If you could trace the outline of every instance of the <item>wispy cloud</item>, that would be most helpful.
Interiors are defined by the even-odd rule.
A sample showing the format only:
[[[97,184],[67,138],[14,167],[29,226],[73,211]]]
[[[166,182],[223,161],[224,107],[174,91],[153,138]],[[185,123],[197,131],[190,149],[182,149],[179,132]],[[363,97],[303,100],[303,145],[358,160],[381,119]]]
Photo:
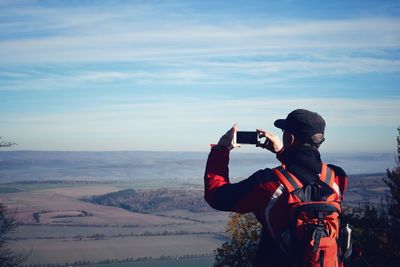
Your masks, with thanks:
[[[298,108],[306,108],[318,111],[335,127],[362,125],[366,126],[375,125],[395,125],[398,121],[398,115],[400,111],[399,98],[385,99],[371,99],[321,98],[290,98],[286,99],[278,98],[236,99],[232,100],[228,99],[207,100],[185,97],[167,100],[160,98],[141,98],[123,99],[89,104],[74,111],[51,114],[32,114],[28,117],[26,113],[16,114],[3,113],[0,123],[33,124],[43,123],[57,127],[81,121],[90,121],[95,124],[120,122],[124,123],[129,122],[129,127],[146,125],[150,127],[175,123],[178,128],[180,124],[192,124],[192,120],[207,123],[230,123],[229,119],[241,121],[245,125],[256,125],[267,121],[270,125],[275,119],[283,117],[292,110]]]
[[[317,77],[323,76],[328,77],[374,73],[389,74],[400,74],[400,59],[383,59],[367,57],[360,58],[342,57],[324,57],[316,58],[283,59],[273,59],[262,61],[255,61],[243,59],[239,62],[233,62],[184,60],[163,65],[157,64],[147,64],[143,67],[138,69],[134,66],[118,67],[118,70],[86,70],[83,65],[80,70],[75,70],[71,67],[64,68],[62,73],[59,68],[53,72],[47,68],[41,71],[31,72],[13,70],[0,71],[0,90],[59,90],[68,88],[73,89],[83,88],[82,83],[89,83],[93,86],[121,81],[127,82],[138,85],[157,85],[161,86],[176,85],[210,84],[217,85],[231,85],[240,83],[250,85],[264,85],[268,84],[277,85],[297,79]]]
[[[211,6],[201,1],[146,1],[142,2],[122,1],[77,2],[65,1],[48,2],[26,1],[0,1],[0,96],[3,102],[0,108],[0,124],[7,135],[17,137],[16,141],[26,148],[37,148],[50,142],[54,148],[106,149],[103,140],[109,140],[114,149],[171,149],[203,149],[204,144],[214,140],[216,132],[223,132],[228,124],[238,121],[243,128],[251,129],[261,124],[272,125],[274,119],[284,116],[293,109],[303,107],[318,111],[329,121],[328,125],[339,136],[346,132],[363,136],[364,147],[373,132],[395,128],[398,123],[399,103],[398,85],[400,69],[400,18],[390,13],[390,4],[379,5],[379,13],[364,7],[355,15],[333,3],[341,15],[325,10],[318,16],[295,16],[301,4],[295,2],[289,13],[273,15],[289,8],[286,2],[258,2],[254,5],[219,1]],[[164,140],[161,145],[153,143],[159,138],[160,129]],[[369,129],[366,134],[358,132],[354,127]],[[135,144],[117,140],[130,140],[135,139]],[[258,5],[262,5],[263,11],[257,12]],[[312,10],[311,5],[301,11]],[[385,149],[391,146],[386,140]],[[347,141],[349,147],[355,146]]]
[[[89,8],[77,9],[54,9],[24,10],[33,17],[30,21],[5,22],[0,25],[2,32],[20,32],[19,38],[4,38],[0,43],[0,53],[3,64],[28,63],[93,62],[149,60],[163,60],[189,57],[205,58],[219,56],[242,56],[257,53],[261,54],[276,53],[280,54],[295,53],[319,54],[317,52],[330,53],[339,50],[348,53],[364,50],[376,50],[398,48],[400,41],[399,18],[373,18],[324,21],[320,20],[309,21],[303,20],[280,23],[265,20],[255,24],[248,24],[234,20],[225,22],[223,25],[199,22],[178,16],[169,15],[170,21],[166,22],[156,16],[161,10],[153,11],[144,5],[134,6],[128,7],[119,18],[112,10],[97,10],[93,13]],[[136,14],[140,14],[141,21],[136,18]],[[17,13],[18,18],[23,16]]]
[[[203,84],[228,85],[241,83],[256,84],[279,84],[296,79],[327,76],[376,73],[397,74],[400,70],[398,48],[400,44],[400,19],[393,17],[372,17],[348,19],[320,20],[291,19],[284,22],[266,18],[251,20],[230,19],[220,23],[208,19],[207,14],[182,13],[183,6],[176,3],[159,5],[126,3],[77,7],[64,4],[61,8],[28,3],[25,7],[9,5],[1,15],[0,32],[0,90],[30,90],[78,88],[87,88],[87,83],[124,81],[135,84],[173,84],[182,85]],[[103,66],[96,70],[86,67],[94,64]],[[130,65],[110,66],[116,63],[125,63]],[[41,70],[44,65],[50,66]]]

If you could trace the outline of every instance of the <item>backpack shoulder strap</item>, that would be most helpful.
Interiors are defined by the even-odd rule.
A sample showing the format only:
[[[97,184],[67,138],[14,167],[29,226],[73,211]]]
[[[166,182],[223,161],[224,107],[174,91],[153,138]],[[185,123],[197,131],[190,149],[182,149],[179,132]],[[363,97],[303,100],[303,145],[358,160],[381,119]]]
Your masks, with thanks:
[[[323,162],[322,163],[322,168],[321,172],[319,176],[320,180],[327,184],[328,185],[332,188],[334,184],[334,179],[335,175],[333,170],[327,166],[328,165]]]
[[[303,185],[295,176],[290,173],[285,169],[285,165],[281,165],[273,169],[274,172],[277,176],[280,182],[284,185],[286,189],[289,193],[303,187]]]
[[[342,199],[342,195],[338,184],[335,181],[335,177],[336,175],[333,169],[323,162],[322,165],[322,169],[320,175],[320,180],[328,185],[336,192],[338,196]]]

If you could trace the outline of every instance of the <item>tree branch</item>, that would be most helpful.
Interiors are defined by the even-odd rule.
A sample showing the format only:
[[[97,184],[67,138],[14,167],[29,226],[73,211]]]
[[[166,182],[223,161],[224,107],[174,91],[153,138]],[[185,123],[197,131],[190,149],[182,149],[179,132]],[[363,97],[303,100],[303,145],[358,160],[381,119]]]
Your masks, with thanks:
[[[18,144],[11,142],[9,142],[1,140],[2,138],[2,136],[0,136],[0,149],[2,147],[10,147]]]

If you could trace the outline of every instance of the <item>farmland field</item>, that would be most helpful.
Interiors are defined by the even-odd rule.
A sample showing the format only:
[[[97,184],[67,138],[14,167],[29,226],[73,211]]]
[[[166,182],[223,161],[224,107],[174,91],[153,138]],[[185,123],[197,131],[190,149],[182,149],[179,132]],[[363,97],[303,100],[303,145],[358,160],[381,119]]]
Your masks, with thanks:
[[[6,204],[12,209],[14,208],[18,210],[17,219],[24,223],[37,224],[33,214],[37,212],[41,212],[45,215],[49,211],[53,212],[55,211],[68,213],[74,211],[85,211],[92,216],[73,217],[67,218],[41,216],[42,218],[40,224],[67,225],[95,225],[99,226],[120,225],[135,225],[164,224],[179,223],[183,221],[176,219],[157,216],[149,214],[135,213],[124,210],[119,208],[97,205],[81,201],[79,198],[84,196],[100,194],[119,190],[118,188],[108,185],[95,185],[91,186],[69,187],[14,193],[5,194],[1,196],[2,202]]]
[[[215,212],[204,203],[202,179],[205,157],[200,154],[120,153],[78,153],[16,152],[14,153],[0,153],[0,179],[0,202],[6,204],[11,211],[15,211],[16,218],[21,225],[12,236],[14,249],[33,251],[25,266],[32,264],[42,267],[52,263],[76,265],[85,263],[89,267],[212,266],[213,260],[213,251],[225,241],[224,232],[229,213]],[[380,199],[387,194],[387,188],[382,181],[383,174],[350,175],[348,190],[345,199],[345,205],[355,205],[365,198],[375,203],[379,203]],[[243,173],[249,173],[257,167],[263,166],[270,161],[258,155],[242,155],[232,158],[232,181],[238,181]],[[371,158],[368,164],[372,166],[372,160],[379,162],[380,156]],[[365,157],[361,157],[362,167],[366,166]],[[237,166],[246,166],[240,173]],[[174,173],[178,169],[183,173]],[[106,265],[100,263],[111,262]]]
[[[183,257],[188,261],[199,264],[211,264],[212,252],[224,242],[224,229],[227,219],[227,214],[213,211],[199,213],[180,209],[167,210],[153,214],[129,211],[118,207],[99,205],[82,201],[82,197],[105,194],[118,191],[125,188],[131,188],[132,184],[117,183],[65,184],[58,187],[53,184],[48,185],[44,182],[30,187],[25,183],[22,192],[6,192],[0,195],[1,201],[11,208],[17,210],[16,217],[21,224],[13,236],[15,249],[19,251],[33,251],[26,264],[71,264],[80,262],[95,263],[128,259],[132,260],[145,258],[153,263],[157,259]],[[180,261],[168,261],[164,259],[163,264],[168,263],[178,267]],[[190,186],[191,190],[202,190],[194,186]],[[128,264],[146,264],[143,262],[132,262]],[[142,184],[139,188],[148,188]]]
[[[98,239],[56,239],[52,240],[42,239],[19,240],[15,246],[17,250],[33,248],[32,256],[29,259],[29,263],[39,264],[42,263],[56,263],[63,264],[67,262],[83,261],[94,262],[111,259],[142,258],[159,258],[163,256],[182,257],[186,255],[194,255],[209,254],[224,242],[224,238],[214,234],[206,234],[202,235],[179,235],[127,237],[122,237]]]
[[[82,266],[84,267],[180,267],[178,266],[202,267],[213,266],[214,261],[214,257],[200,257],[202,258],[184,259],[173,259],[161,260],[141,261],[135,262],[115,263],[103,264],[87,265]]]
[[[107,227],[103,226],[99,227],[91,226],[69,226],[47,225],[21,225],[13,235],[14,238],[21,239],[62,238],[72,238],[77,236],[90,237],[102,235],[105,237],[132,236],[149,235],[161,235],[165,233],[173,233],[184,234],[196,232],[199,233],[223,233],[226,224],[219,222],[212,222],[208,223],[194,223],[176,224],[156,225],[125,227],[127,226],[109,226]],[[224,219],[226,220],[226,215]]]

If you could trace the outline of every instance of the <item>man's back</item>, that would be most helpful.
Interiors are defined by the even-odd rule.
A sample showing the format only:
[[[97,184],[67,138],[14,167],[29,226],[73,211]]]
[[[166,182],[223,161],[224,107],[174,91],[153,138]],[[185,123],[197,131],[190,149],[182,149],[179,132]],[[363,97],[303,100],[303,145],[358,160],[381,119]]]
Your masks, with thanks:
[[[289,227],[288,197],[288,193],[282,186],[272,169],[259,170],[246,179],[238,183],[234,184],[229,183],[228,165],[229,159],[229,153],[227,149],[223,147],[217,146],[212,149],[207,162],[205,177],[205,198],[210,205],[218,210],[245,213],[250,212],[254,213],[256,217],[263,227],[263,239],[260,243],[259,254],[256,259],[263,262],[273,255],[277,255],[276,237],[276,233],[280,233]],[[290,156],[288,151],[278,155],[278,158],[285,164],[285,158],[289,157],[291,161],[287,166],[287,171],[296,170],[293,174],[306,184],[311,182],[311,178],[318,179],[322,166],[319,154],[309,148],[298,151]],[[340,190],[340,195],[343,196],[347,181],[344,171],[338,167],[330,165],[335,172],[335,183]],[[308,175],[305,179],[298,175],[304,172]],[[293,156],[293,155],[302,158],[298,163]],[[305,164],[305,159],[309,159],[310,165]],[[281,190],[279,197],[274,198],[277,194]]]
[[[253,212],[263,227],[263,233],[259,245],[259,251],[256,261],[256,266],[263,266],[267,263],[276,262],[272,266],[284,266],[277,256],[281,253],[279,249],[279,237],[290,225],[290,219],[288,199],[289,195],[287,190],[278,177],[273,169],[266,169],[260,170],[241,182],[233,184],[229,183],[229,151],[236,146],[232,142],[232,137],[236,130],[235,126],[221,138],[219,144],[213,147],[208,158],[205,175],[205,199],[213,207],[219,210],[243,213]],[[285,170],[298,179],[304,185],[312,184],[319,180],[323,165],[318,149],[319,145],[324,141],[323,134],[325,123],[319,115],[305,110],[297,110],[289,114],[287,120],[277,120],[275,125],[284,130],[283,141],[283,146],[277,137],[263,130],[258,130],[266,139],[265,143],[258,145],[275,153]],[[346,174],[341,168],[331,165],[329,166],[334,174],[332,187],[341,200],[347,183]],[[296,129],[300,131],[296,135],[293,133]],[[298,126],[295,130],[293,126]]]

